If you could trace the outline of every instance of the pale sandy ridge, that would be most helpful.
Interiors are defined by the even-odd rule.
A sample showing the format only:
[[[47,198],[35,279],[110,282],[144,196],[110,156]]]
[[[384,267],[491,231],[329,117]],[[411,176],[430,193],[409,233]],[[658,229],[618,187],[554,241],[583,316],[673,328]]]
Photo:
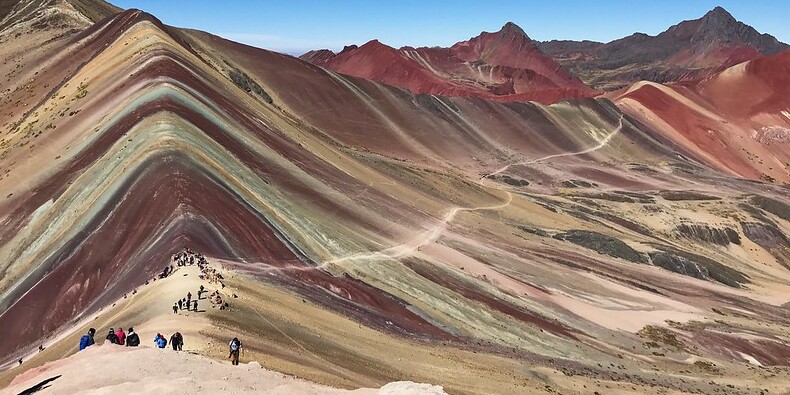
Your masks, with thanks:
[[[233,366],[226,362],[219,362],[191,353],[145,347],[130,348],[113,345],[95,345],[62,360],[55,361],[20,375],[1,394],[16,394],[49,379],[54,378],[43,393],[50,394],[212,394],[220,393],[297,394],[315,395],[332,394],[385,395],[440,395],[445,394],[441,387],[409,382],[394,382],[377,389],[366,388],[354,390],[344,390],[320,385],[261,368],[260,364],[254,362]]]

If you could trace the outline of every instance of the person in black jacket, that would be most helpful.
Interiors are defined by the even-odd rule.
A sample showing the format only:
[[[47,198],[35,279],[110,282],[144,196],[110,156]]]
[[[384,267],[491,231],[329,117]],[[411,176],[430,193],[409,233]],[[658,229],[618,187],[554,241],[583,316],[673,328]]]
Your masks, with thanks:
[[[118,344],[119,342],[119,340],[113,328],[110,328],[109,333],[106,337],[106,340],[113,344]]]
[[[128,331],[127,337],[126,340],[126,346],[129,347],[134,347],[139,346],[140,342],[139,336],[134,332],[133,328],[130,327]]]
[[[179,333],[181,332],[176,332],[171,336],[170,340],[173,350],[178,351],[182,351],[183,343],[183,336]]]

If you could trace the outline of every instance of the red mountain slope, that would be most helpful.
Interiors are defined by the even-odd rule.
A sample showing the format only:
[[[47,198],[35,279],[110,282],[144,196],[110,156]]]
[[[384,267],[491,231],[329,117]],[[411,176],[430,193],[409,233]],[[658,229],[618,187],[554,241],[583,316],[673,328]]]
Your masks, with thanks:
[[[790,51],[757,59],[737,65],[704,80],[667,85],[645,82],[636,83],[615,100],[619,107],[686,149],[697,154],[707,164],[743,177],[785,182],[790,181]]]
[[[541,51],[529,37],[516,24],[508,23],[500,31],[493,33],[485,32],[467,41],[460,42],[449,48],[404,47],[398,50],[374,40],[359,47],[348,47],[336,55],[327,50],[311,51],[302,55],[302,59],[338,72],[389,84],[407,89],[414,93],[424,93],[448,96],[471,96],[503,101],[521,101],[532,100],[544,103],[549,103],[568,98],[592,97],[595,92]]]

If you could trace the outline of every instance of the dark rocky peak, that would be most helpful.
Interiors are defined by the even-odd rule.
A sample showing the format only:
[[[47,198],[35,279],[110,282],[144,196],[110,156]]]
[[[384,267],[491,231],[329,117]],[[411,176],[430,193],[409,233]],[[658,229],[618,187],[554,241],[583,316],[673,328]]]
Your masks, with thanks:
[[[727,11],[722,7],[718,6],[708,12],[701,18],[703,21],[707,21],[722,24],[733,23],[737,23],[737,20]]]
[[[741,45],[747,45],[753,47],[764,54],[771,54],[779,52],[787,48],[785,44],[781,43],[774,37],[768,34],[761,34],[752,27],[737,20],[728,12],[720,7],[716,7],[698,20],[699,24],[691,39],[691,43],[696,43],[707,44],[713,42],[719,42],[724,44]]]
[[[700,22],[694,38],[697,39],[701,37],[712,39],[718,39],[722,41],[735,41],[752,38],[751,36],[759,36],[758,32],[749,26],[737,21],[730,13],[720,7],[716,7],[704,15],[699,21]]]
[[[351,51],[355,50],[359,47],[358,46],[353,44],[351,45],[344,46],[344,47],[338,54],[338,55]],[[378,42],[377,40],[373,40],[370,42],[375,41],[377,44]]]
[[[521,27],[512,22],[508,22],[499,30],[498,34],[505,36],[520,36],[525,38],[530,39]]]

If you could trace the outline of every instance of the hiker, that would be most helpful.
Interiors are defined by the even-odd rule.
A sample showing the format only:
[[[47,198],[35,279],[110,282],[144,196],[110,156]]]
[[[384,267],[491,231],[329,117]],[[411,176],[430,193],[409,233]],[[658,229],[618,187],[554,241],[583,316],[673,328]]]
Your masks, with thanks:
[[[192,296],[191,292],[188,292],[187,297],[187,305],[188,307],[191,303],[190,304],[192,297]]]
[[[162,349],[166,347],[167,345],[167,341],[164,337],[164,336],[159,333],[157,333],[156,338],[155,336],[154,342],[158,348]]]
[[[122,328],[119,327],[119,328],[115,333],[118,339],[118,343],[117,344],[121,345],[125,345],[125,343],[126,337],[127,337]]]
[[[198,302],[196,299],[194,302],[194,312],[197,312],[198,310]]]
[[[23,360],[21,357],[18,361],[18,364],[21,366],[23,362]]]
[[[241,343],[238,338],[234,337],[229,343],[229,349],[230,353],[229,358],[231,359],[232,365],[239,365],[239,358],[240,352],[243,356],[243,348]]]
[[[181,310],[182,308],[182,301],[180,300],[177,301],[178,309]]]
[[[87,333],[87,334],[83,336],[80,340],[79,345],[79,350],[82,350],[94,344],[95,344],[94,337],[95,331],[97,331],[93,328],[90,328]]]
[[[119,340],[117,334],[116,336],[115,332],[113,328],[110,328],[108,335],[106,336],[106,340],[113,344],[118,344]]]
[[[183,336],[179,333],[181,332],[176,332],[171,336],[170,341],[171,344],[174,351],[182,351],[183,343]]]
[[[139,336],[135,333],[133,328],[131,326],[128,330],[128,335],[126,339],[126,344],[124,344],[128,347],[134,347],[139,346],[140,342]]]
[[[178,308],[178,303],[174,303],[173,308],[174,315],[175,314],[179,313],[178,312],[179,306]]]

